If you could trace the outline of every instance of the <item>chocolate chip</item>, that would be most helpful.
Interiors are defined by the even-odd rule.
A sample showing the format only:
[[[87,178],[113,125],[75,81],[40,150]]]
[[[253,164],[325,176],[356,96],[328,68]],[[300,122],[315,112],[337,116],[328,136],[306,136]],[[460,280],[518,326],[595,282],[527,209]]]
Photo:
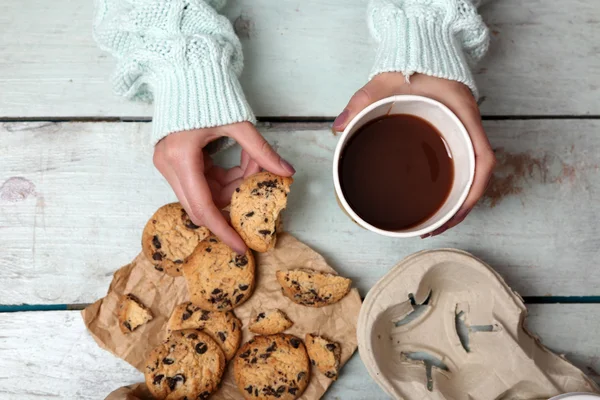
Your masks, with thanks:
[[[208,247],[204,250],[209,253],[213,250],[209,247]]]
[[[258,232],[261,234],[267,236],[265,235],[270,235],[272,232],[269,230],[259,230]]]
[[[244,294],[238,294],[240,295],[236,296],[235,301],[236,305],[237,304],[244,298]]]
[[[236,191],[238,194],[240,192],[240,188],[236,188],[235,192]]]
[[[195,347],[195,351],[199,354],[204,354],[208,349],[208,348],[207,344],[203,342],[199,342]]]
[[[240,268],[246,266],[248,263],[248,259],[246,255],[237,255],[234,262],[235,266]]]
[[[255,395],[257,398],[259,394],[259,393],[257,388],[255,388],[254,396]]]
[[[269,353],[264,353],[259,356],[259,357],[263,359],[265,359],[269,358],[271,354]]]
[[[249,288],[249,285],[240,284],[239,287],[240,290],[245,291]]]
[[[332,371],[327,371],[326,373],[325,371],[325,376],[331,379],[335,377],[336,375],[336,373]]]
[[[286,389],[286,387],[282,385],[278,387],[276,392],[281,395],[281,394],[285,393]]]
[[[316,366],[316,364],[315,360],[311,359],[311,364],[314,366]]]
[[[153,219],[152,222],[154,224],[156,224],[157,220]]]
[[[185,312],[182,316],[182,320],[184,320],[184,321],[190,318],[191,316],[191,314],[186,312],[186,314]]]
[[[252,394],[253,388],[251,385],[247,387],[243,390],[245,390],[250,394]]]
[[[218,242],[217,239],[213,238],[211,238],[210,237],[209,242],[213,243],[217,243]]]
[[[206,391],[204,392],[202,392],[198,397],[199,400],[204,400],[209,398],[210,394],[210,392]]]
[[[200,320],[201,320],[205,321],[209,319],[210,312],[205,310],[202,310],[202,315],[200,316]]]
[[[255,357],[253,357],[250,362],[251,364],[255,364],[257,362],[257,358]]]
[[[167,377],[167,383],[170,390],[173,391],[176,387],[178,382],[186,383],[185,382],[185,376],[181,374],[178,374],[172,377]]]
[[[160,375],[156,375],[153,380],[153,384],[156,385],[161,383],[164,376],[163,374],[158,374]]]
[[[292,387],[291,386],[288,390],[289,393],[293,395],[296,395],[298,388]]]
[[[270,180],[266,181],[260,182],[257,184],[258,188],[264,188],[262,187],[271,188],[277,188],[277,181],[275,180]]]
[[[255,213],[253,212],[255,211],[250,211],[252,212],[248,212],[245,216],[248,218],[252,217]]]
[[[239,355],[240,358],[244,359],[248,358],[250,354],[250,350],[248,350],[244,352]]]
[[[128,321],[124,321],[126,322],[123,322],[123,325],[130,331],[132,331],[132,328],[129,322]]]
[[[272,352],[276,350],[277,348],[276,342],[272,342],[272,344],[265,350],[268,352]]]
[[[293,347],[297,349],[300,345],[301,344],[301,340],[297,338],[294,337],[290,339],[290,343],[292,346]]]
[[[180,259],[176,260],[173,262],[176,264],[182,264],[183,262],[183,260],[178,260]]]
[[[192,339],[194,340],[198,338],[198,335],[194,333],[192,333],[188,335],[188,339]]]
[[[157,252],[153,253],[153,257],[152,255],[153,260],[158,261],[162,261],[163,257],[163,256],[160,252]]]
[[[326,343],[326,347],[329,351],[333,352],[336,348],[336,345],[334,344],[328,343],[327,345]]]
[[[299,382],[306,376],[306,372],[302,371],[303,372],[298,373],[297,377],[297,381]]]
[[[153,245],[156,249],[160,249],[161,247],[161,243],[157,235],[154,235],[152,241]]]
[[[160,266],[156,265],[154,267],[156,270],[161,272],[165,270]]]
[[[199,226],[195,224],[190,220],[190,221],[188,221],[185,225],[187,228],[192,229],[194,230],[199,228]]]
[[[266,223],[268,223],[268,218],[265,218],[264,221]]]
[[[217,334],[221,341],[224,342],[226,341],[227,335],[223,332],[218,332]]]
[[[222,292],[222,290],[218,288],[215,288],[211,293],[212,295],[216,295]]]
[[[164,363],[162,364],[170,365],[174,363],[174,360],[173,359],[165,358],[167,357],[163,358],[162,362]]]
[[[256,319],[257,322],[264,318],[265,318],[265,314],[266,313],[263,312],[259,313]]]

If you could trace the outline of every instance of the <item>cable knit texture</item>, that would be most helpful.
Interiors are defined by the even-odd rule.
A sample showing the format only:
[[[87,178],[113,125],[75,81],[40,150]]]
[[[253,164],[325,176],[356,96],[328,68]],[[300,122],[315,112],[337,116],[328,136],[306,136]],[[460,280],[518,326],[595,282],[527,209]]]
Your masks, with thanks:
[[[369,28],[378,45],[375,64],[369,78],[384,72],[403,72],[407,77],[415,73],[419,73],[462,82],[470,88],[477,99],[478,93],[470,68],[486,54],[489,44],[489,32],[478,13],[476,7],[482,1],[456,0],[371,0],[368,9],[368,22]]]
[[[243,67],[243,57],[241,44],[228,20],[216,12],[224,6],[226,0],[96,0],[94,31],[94,36],[101,48],[110,52],[117,58],[118,62],[113,78],[114,87],[117,93],[131,99],[154,102],[153,137],[155,143],[169,133],[184,130],[212,127],[245,121],[255,122],[255,118],[245,98],[238,79]]]

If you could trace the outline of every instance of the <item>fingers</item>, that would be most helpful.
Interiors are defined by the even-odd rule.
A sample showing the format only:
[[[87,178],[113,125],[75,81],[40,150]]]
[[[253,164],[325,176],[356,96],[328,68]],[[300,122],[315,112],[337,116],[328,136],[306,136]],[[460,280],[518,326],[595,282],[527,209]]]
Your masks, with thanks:
[[[227,135],[235,139],[254,161],[261,167],[268,171],[281,176],[290,176],[294,174],[295,170],[290,163],[280,157],[251,123],[240,123],[231,125],[226,127],[226,131]]]
[[[385,84],[385,79],[380,79],[374,78],[355,93],[343,111],[335,120],[333,124],[333,129],[336,131],[343,131],[347,125],[358,113],[371,104],[393,94],[392,88]]]
[[[480,114],[476,106],[470,104],[465,107],[454,107],[453,111],[459,118],[469,133],[473,146],[475,154],[475,173],[473,182],[467,198],[457,213],[443,226],[428,235],[423,235],[422,238],[431,237],[439,235],[462,222],[469,214],[477,203],[484,195],[492,176],[497,161],[481,122]]]
[[[495,156],[481,122],[481,118],[477,108],[474,104],[470,107],[457,109],[455,112],[464,125],[468,132],[472,141],[475,154],[475,173],[473,182],[468,196],[456,216],[461,221],[467,216],[469,212],[484,195],[496,164],[496,160]]]
[[[245,244],[234,229],[229,225],[213,201],[213,196],[208,183],[204,175],[203,166],[203,160],[195,158],[185,159],[175,168],[184,194],[189,206],[186,210],[191,219],[195,224],[205,226],[225,243],[240,254],[244,254],[247,249]]]
[[[254,174],[260,172],[260,167],[257,162],[253,160],[245,150],[242,150],[241,155],[241,161],[240,166],[244,172],[243,177],[246,178]]]

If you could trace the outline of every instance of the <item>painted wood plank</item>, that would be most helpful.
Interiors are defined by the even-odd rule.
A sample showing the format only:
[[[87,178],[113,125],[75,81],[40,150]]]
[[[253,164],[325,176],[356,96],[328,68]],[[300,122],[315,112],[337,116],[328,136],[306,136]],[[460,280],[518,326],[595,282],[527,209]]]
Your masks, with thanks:
[[[261,116],[336,116],[351,96],[366,80],[374,57],[374,47],[369,37],[365,21],[366,0],[311,0],[301,1],[239,0],[230,1],[225,13],[235,23],[244,45],[246,66],[242,81],[255,112]],[[486,115],[577,114],[600,114],[600,86],[595,78],[600,74],[599,48],[595,39],[600,37],[600,25],[596,17],[600,11],[600,3],[593,0],[570,1],[567,11],[562,0],[505,0],[492,2],[481,9],[493,33],[490,55],[475,71],[483,98],[482,111]],[[0,117],[148,117],[152,114],[149,106],[127,102],[113,95],[107,81],[114,61],[96,48],[91,36],[92,2],[69,0],[42,2],[31,0],[7,0],[0,4],[1,43],[3,56],[0,60]]]
[[[0,397],[8,399],[48,399],[52,398],[90,400],[101,399],[118,387],[142,381],[142,374],[123,361],[100,349],[86,331],[78,312],[73,311],[53,312],[0,313],[0,349],[3,355],[0,360]],[[600,377],[597,372],[600,367],[600,352],[596,333],[600,328],[600,304],[582,305],[530,305],[529,327],[543,339],[543,343],[560,353],[565,354],[568,359],[598,382]],[[324,398],[349,400],[368,399],[378,400],[388,398],[370,378],[359,357],[357,353],[343,369],[338,381],[332,385]],[[27,385],[14,384],[27,381]]]
[[[600,187],[600,121],[501,121],[485,123],[499,160],[499,166],[487,196],[464,223],[440,237],[426,240],[384,238],[359,228],[339,209],[333,193],[331,167],[333,151],[338,139],[323,124],[282,124],[260,127],[267,138],[298,170],[284,221],[286,229],[323,254],[340,273],[352,278],[363,295],[390,267],[409,254],[427,248],[454,247],[473,252],[496,268],[513,288],[525,296],[574,296],[597,295],[600,270],[597,266],[600,238],[597,221],[600,210],[597,200]],[[0,235],[3,250],[0,254],[0,304],[64,304],[93,302],[105,294],[114,271],[129,262],[139,253],[142,227],[157,207],[176,198],[153,165],[149,123],[6,123],[0,126]],[[238,158],[239,148],[234,148],[217,157],[222,165],[232,165]]]

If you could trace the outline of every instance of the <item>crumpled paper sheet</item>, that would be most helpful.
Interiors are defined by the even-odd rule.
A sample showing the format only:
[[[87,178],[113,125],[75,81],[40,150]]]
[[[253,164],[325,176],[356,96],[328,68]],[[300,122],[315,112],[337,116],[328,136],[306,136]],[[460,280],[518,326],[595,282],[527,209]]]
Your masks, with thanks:
[[[106,296],[83,310],[82,315],[89,332],[100,346],[126,361],[142,372],[147,357],[151,350],[166,339],[166,324],[176,305],[189,300],[186,283],[183,277],[174,278],[154,269],[152,263],[141,253],[129,264],[116,271]],[[304,339],[306,332],[322,334],[342,344],[341,365],[345,364],[357,348],[356,329],[361,300],[357,289],[352,289],[350,293],[339,302],[322,308],[315,308],[297,305],[283,295],[275,275],[276,271],[299,268],[307,268],[325,272],[336,273],[326,262],[322,256],[289,234],[283,233],[278,236],[276,248],[267,253],[256,253],[257,267],[256,288],[251,298],[233,311],[243,324],[243,343],[253,336],[247,329],[251,314],[264,310],[278,308],[285,312],[295,324],[285,332]],[[123,334],[120,330],[117,319],[117,306],[120,296],[130,293],[138,297],[141,302],[152,310],[154,319],[131,333]],[[315,368],[311,368],[311,380],[301,399],[320,399],[332,382]],[[141,400],[152,399],[143,383],[118,389],[108,396],[106,400]],[[211,398],[228,400],[243,399],[235,384],[231,362],[222,380],[222,387]]]

